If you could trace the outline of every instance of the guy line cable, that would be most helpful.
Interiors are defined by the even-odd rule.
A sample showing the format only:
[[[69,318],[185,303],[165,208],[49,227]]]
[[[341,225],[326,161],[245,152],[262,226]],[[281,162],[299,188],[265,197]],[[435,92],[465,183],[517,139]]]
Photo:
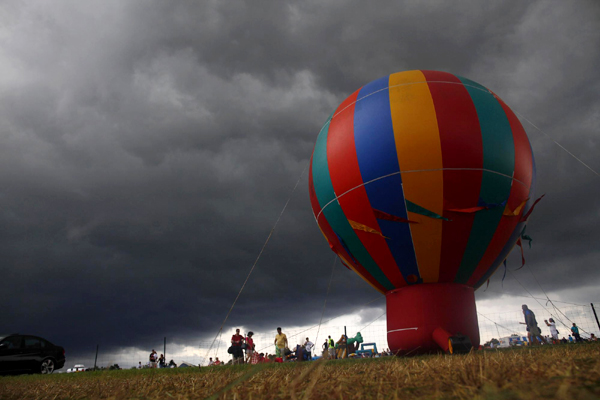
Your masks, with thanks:
[[[317,332],[315,339],[315,344],[318,343],[318,337],[319,333],[326,307],[328,297],[330,290],[331,284],[333,280],[336,262],[337,262],[337,253],[334,258],[334,262],[333,262],[331,274],[329,283],[328,284],[326,295],[319,324]]]
[[[237,295],[217,333],[207,353],[207,357],[217,338],[222,331],[223,327],[232,311],[235,305],[247,283],[260,258],[264,251],[277,226],[289,203],[297,187],[309,164],[307,163],[299,177],[284,206],[277,219],[267,238],[260,251],[241,288]]]
[[[350,313],[351,314],[355,312],[360,310],[363,307],[372,303],[385,297],[385,295],[381,295],[377,297],[353,309]],[[318,327],[320,325],[314,325],[310,327],[301,331],[288,336],[288,338],[292,338],[310,330]],[[346,313],[337,316],[329,319],[322,323],[326,323],[338,318],[344,315],[346,315]],[[266,349],[272,346],[273,345],[267,345],[269,346],[265,347],[257,351],[261,352]]]
[[[530,297],[534,299],[546,312],[552,316],[554,315],[532,295],[525,287],[516,277],[512,272],[511,270],[508,270],[512,278],[516,280],[519,285],[528,293]],[[557,318],[566,328],[567,326],[558,316]]]
[[[555,305],[553,301],[550,299],[545,291],[534,274],[530,266],[527,268],[542,291],[546,297],[548,302],[552,305],[556,312],[558,312],[564,316],[569,322],[573,323],[573,321]],[[580,327],[581,330],[589,335],[589,332],[585,331],[584,329]]]
[[[551,304],[556,313],[559,313],[565,317],[569,322],[573,323],[573,321],[566,316],[553,302],[549,297],[539,282],[531,269],[530,265],[527,269],[528,269],[530,273],[546,297],[547,301]],[[520,282],[512,273],[510,270],[511,275],[523,288],[525,290],[529,293],[531,298],[535,299],[537,303],[545,309],[550,315],[554,317],[554,315],[545,308]],[[562,321],[562,320],[558,315],[555,317],[566,329],[570,329],[570,327]],[[584,333],[590,334],[584,328],[579,327],[581,331],[586,332]]]
[[[489,318],[485,315],[478,312],[478,314],[482,316],[490,321],[495,324],[497,329],[498,329],[497,327],[499,326],[508,331],[512,333],[510,334],[514,333],[514,330],[507,328],[504,326],[497,323],[491,319]]]
[[[486,292],[490,292],[504,294],[517,297],[532,298],[529,296],[523,295],[505,291],[499,291],[487,289]],[[568,304],[576,306],[580,306],[584,307],[588,305],[563,301],[555,300],[550,300],[550,301],[558,303]],[[534,299],[542,300],[546,300],[544,298],[534,297]]]
[[[540,303],[521,283],[512,273],[510,270],[509,271],[511,275],[527,293],[529,293],[530,297],[534,299],[545,311],[553,317],[557,319],[566,329],[570,330],[570,327],[562,321],[562,320],[557,314],[556,316]],[[572,322],[567,316],[550,301],[554,309],[564,316],[568,321]],[[589,336],[589,332],[588,332],[584,329],[580,327],[579,327],[581,331],[586,332]]]
[[[566,152],[572,157],[580,163],[591,171],[596,175],[600,177],[600,173],[597,172],[567,149],[555,140],[553,139],[543,131],[534,124],[528,119],[517,112],[514,113],[518,115],[518,116],[526,121],[550,140]]]

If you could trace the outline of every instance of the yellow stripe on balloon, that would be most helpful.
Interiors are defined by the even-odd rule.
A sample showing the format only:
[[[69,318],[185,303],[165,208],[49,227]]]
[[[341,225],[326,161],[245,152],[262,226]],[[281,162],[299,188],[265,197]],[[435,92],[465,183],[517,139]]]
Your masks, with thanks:
[[[529,198],[527,198],[513,211],[511,211],[507,203],[503,215],[512,217],[517,216],[519,215],[522,209],[525,205]]]
[[[405,199],[409,200],[439,215],[443,215],[443,187],[442,154],[435,108],[425,77],[421,71],[416,70],[392,74],[389,78],[389,91],[391,112],[400,171],[431,170],[435,171],[403,173],[402,178]],[[409,219],[419,222],[410,226],[419,272],[424,283],[433,283],[438,281],[442,238],[442,220],[429,218],[413,213],[408,213]]]
[[[352,220],[348,220],[349,223],[352,228],[356,230],[360,230],[365,232],[370,233],[376,234],[384,238],[389,239],[389,238],[385,236],[379,231],[365,225]]]

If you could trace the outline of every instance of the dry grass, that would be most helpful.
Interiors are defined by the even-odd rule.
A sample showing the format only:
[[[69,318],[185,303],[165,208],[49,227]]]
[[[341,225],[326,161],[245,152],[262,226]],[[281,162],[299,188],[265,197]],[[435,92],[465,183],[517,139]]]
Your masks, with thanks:
[[[0,399],[111,399],[120,398],[143,399],[200,399],[204,398],[223,399],[438,399],[538,399],[542,398],[573,399],[600,399],[600,343],[576,345],[562,345],[479,352],[466,355],[449,356],[437,355],[406,358],[390,358],[367,360],[345,360],[325,362],[277,364],[194,369],[135,370],[39,376],[0,377]]]

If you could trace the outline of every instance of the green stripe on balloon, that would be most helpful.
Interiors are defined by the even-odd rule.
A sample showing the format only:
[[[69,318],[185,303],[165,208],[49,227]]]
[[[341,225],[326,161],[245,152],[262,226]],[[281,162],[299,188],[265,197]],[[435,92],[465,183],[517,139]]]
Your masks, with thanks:
[[[331,115],[318,135],[313,154],[313,163],[312,167],[313,175],[313,186],[320,205],[321,209],[331,201],[336,198],[329,176],[326,151],[328,131],[331,119]]]
[[[446,221],[450,221],[450,220],[438,214],[420,206],[414,203],[407,200],[406,201],[407,211],[432,218]]]
[[[491,92],[481,85],[468,79],[460,77],[459,78],[469,93],[476,109],[481,129],[483,148],[483,173],[479,198],[481,202],[489,204],[500,203],[508,198],[511,188],[515,154],[512,131],[507,117],[502,107]],[[495,233],[504,211],[503,206],[476,212],[466,249],[454,282],[466,284],[486,250]]]
[[[331,117],[322,129],[318,136],[313,155],[313,184],[316,195],[322,210],[322,214],[319,218],[325,218],[333,230],[343,241],[351,255],[367,270],[375,280],[388,290],[395,289],[392,284],[372,258],[352,228],[347,219],[337,200],[330,177],[327,159],[327,141],[329,126]]]

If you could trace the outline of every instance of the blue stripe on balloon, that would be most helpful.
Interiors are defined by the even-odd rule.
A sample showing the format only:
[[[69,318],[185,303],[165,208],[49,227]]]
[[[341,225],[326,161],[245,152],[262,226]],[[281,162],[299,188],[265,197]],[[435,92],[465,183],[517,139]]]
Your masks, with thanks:
[[[408,219],[400,174],[390,108],[389,97],[389,77],[384,77],[366,85],[359,91],[354,113],[354,135],[357,156],[363,182],[367,182],[391,174],[396,174],[364,185],[372,208],[394,215]],[[386,239],[389,248],[405,280],[414,283],[421,281],[410,229],[407,224],[384,220],[378,220],[379,226]],[[411,274],[413,279],[408,278]]]
[[[317,199],[322,210],[322,214],[319,218],[325,218],[338,238],[341,238],[340,242],[349,255],[358,261],[372,277],[375,280],[387,290],[392,290],[394,286],[380,269],[366,249],[350,225],[341,208],[336,196],[331,179],[328,166],[327,153],[327,141],[330,123],[332,117],[331,115],[319,134],[313,154],[313,185]]]

